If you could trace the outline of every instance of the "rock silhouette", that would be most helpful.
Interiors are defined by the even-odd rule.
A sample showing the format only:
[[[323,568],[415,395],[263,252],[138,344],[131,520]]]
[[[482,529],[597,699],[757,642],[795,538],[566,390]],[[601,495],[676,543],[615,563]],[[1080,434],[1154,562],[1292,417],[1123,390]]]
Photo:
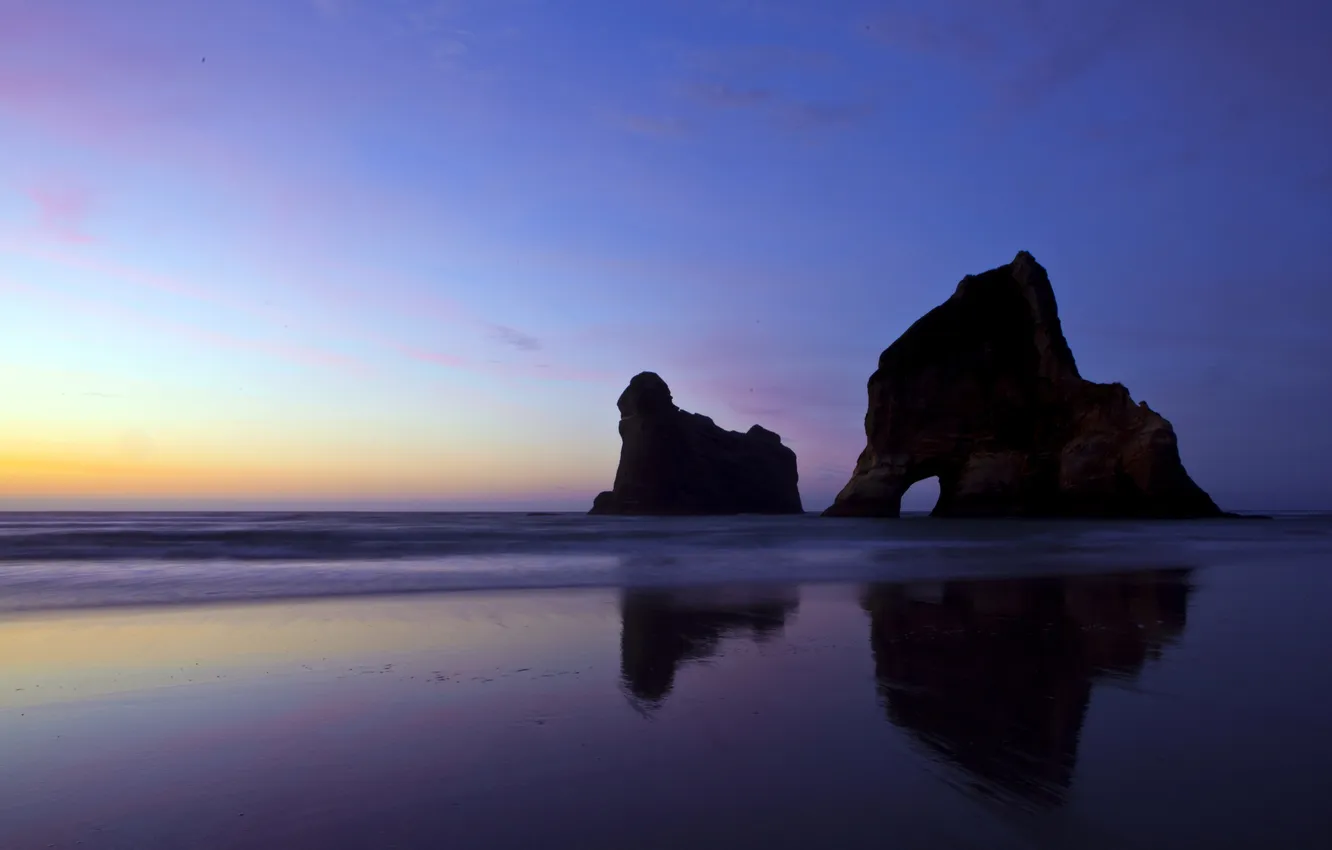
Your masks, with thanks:
[[[871,646],[880,696],[888,717],[949,763],[966,771],[988,793],[999,793],[1041,807],[1060,805],[1072,779],[1081,729],[1097,679],[1135,677],[1148,659],[1155,658],[1182,633],[1186,620],[1190,571],[1181,569],[1086,577],[952,581],[939,584],[879,585],[868,588],[862,602],[871,619]]]
[[[880,356],[877,370],[868,380],[867,443],[848,482],[825,515],[897,517],[902,495],[914,482],[937,475],[941,494],[932,514],[939,516],[1080,516],[1181,518],[1219,516],[1222,512],[1184,470],[1172,424],[1142,402],[1136,405],[1124,385],[1095,383],[1082,379],[1061,327],[1054,293],[1045,270],[1024,250],[1010,264],[962,279],[952,297],[917,321]]]
[[[648,706],[659,705],[671,691],[678,668],[685,662],[703,660],[715,654],[723,637],[747,635],[760,642],[781,631],[798,606],[798,597],[790,590],[772,590],[759,594],[728,594],[716,590],[692,592],[657,590],[625,590],[621,597],[621,652],[622,680],[628,692]]]
[[[654,372],[636,374],[618,400],[622,449],[613,488],[596,496],[590,514],[673,515],[778,514],[803,513],[799,492],[796,455],[776,434],[756,424],[745,433],[724,430],[704,415],[682,411],[674,403],[668,385]]]

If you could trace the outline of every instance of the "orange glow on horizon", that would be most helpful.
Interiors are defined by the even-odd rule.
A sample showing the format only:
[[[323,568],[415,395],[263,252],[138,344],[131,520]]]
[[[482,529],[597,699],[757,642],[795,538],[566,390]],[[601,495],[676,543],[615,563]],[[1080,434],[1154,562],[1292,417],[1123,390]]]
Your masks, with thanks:
[[[144,457],[117,456],[114,450],[51,446],[0,450],[0,498],[96,497],[357,498],[399,498],[498,497],[547,494],[576,489],[594,492],[603,484],[595,464],[578,464],[574,458],[527,464],[488,453],[438,453],[415,458],[352,453],[283,458],[275,453],[225,452],[184,455],[159,452]]]

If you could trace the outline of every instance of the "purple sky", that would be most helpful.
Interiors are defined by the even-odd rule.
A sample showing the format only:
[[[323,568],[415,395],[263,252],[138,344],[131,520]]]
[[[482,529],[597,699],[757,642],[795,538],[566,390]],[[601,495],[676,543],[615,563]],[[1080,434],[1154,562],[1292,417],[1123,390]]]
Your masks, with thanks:
[[[582,508],[612,480],[618,449],[614,400],[633,373],[651,368],[670,382],[679,403],[740,431],[759,421],[796,448],[807,508],[828,504],[863,446],[864,385],[878,354],[960,280],[1030,250],[1051,273],[1069,340],[1085,377],[1120,381],[1174,422],[1188,470],[1225,508],[1331,508],[1332,382],[1332,5],[1314,0],[1139,0],[1056,3],[1037,0],[557,2],[533,0],[0,0],[0,505],[358,504]],[[925,484],[905,506],[929,507]]]

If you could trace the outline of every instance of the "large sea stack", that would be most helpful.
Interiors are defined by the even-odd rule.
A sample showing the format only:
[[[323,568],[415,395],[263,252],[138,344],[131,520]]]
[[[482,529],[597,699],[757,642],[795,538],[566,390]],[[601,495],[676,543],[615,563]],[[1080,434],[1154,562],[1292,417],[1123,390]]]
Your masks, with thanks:
[[[622,449],[613,489],[596,496],[591,514],[665,515],[790,514],[803,512],[797,485],[797,465],[795,453],[781,443],[780,436],[755,424],[745,433],[723,430],[708,417],[678,409],[666,383],[654,372],[636,374],[618,400]]]
[[[1210,497],[1192,481],[1182,465],[1172,424],[1143,403],[1135,404],[1124,385],[1095,383],[1082,379],[1061,328],[1054,294],[1045,270],[1024,250],[1010,264],[962,279],[952,297],[922,317],[880,356],[877,370],[868,380],[867,442],[850,480],[825,514],[835,516],[898,517],[902,495],[914,482],[937,475],[941,492],[933,516],[1058,516],[1190,518],[1222,515]]]

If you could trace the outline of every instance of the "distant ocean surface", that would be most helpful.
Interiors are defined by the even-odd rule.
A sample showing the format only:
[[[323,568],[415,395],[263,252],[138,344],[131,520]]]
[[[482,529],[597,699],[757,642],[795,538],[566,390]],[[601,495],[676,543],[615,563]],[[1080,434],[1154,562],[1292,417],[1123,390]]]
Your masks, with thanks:
[[[1089,572],[1145,568],[1198,567],[1232,562],[1293,561],[1332,565],[1332,513],[1283,513],[1270,521],[1218,520],[1195,522],[1125,521],[943,520],[909,516],[897,521],[826,519],[813,514],[791,517],[665,518],[592,517],[579,513],[66,513],[0,513],[0,611],[474,589],[690,585],[781,582],[872,581]]]

